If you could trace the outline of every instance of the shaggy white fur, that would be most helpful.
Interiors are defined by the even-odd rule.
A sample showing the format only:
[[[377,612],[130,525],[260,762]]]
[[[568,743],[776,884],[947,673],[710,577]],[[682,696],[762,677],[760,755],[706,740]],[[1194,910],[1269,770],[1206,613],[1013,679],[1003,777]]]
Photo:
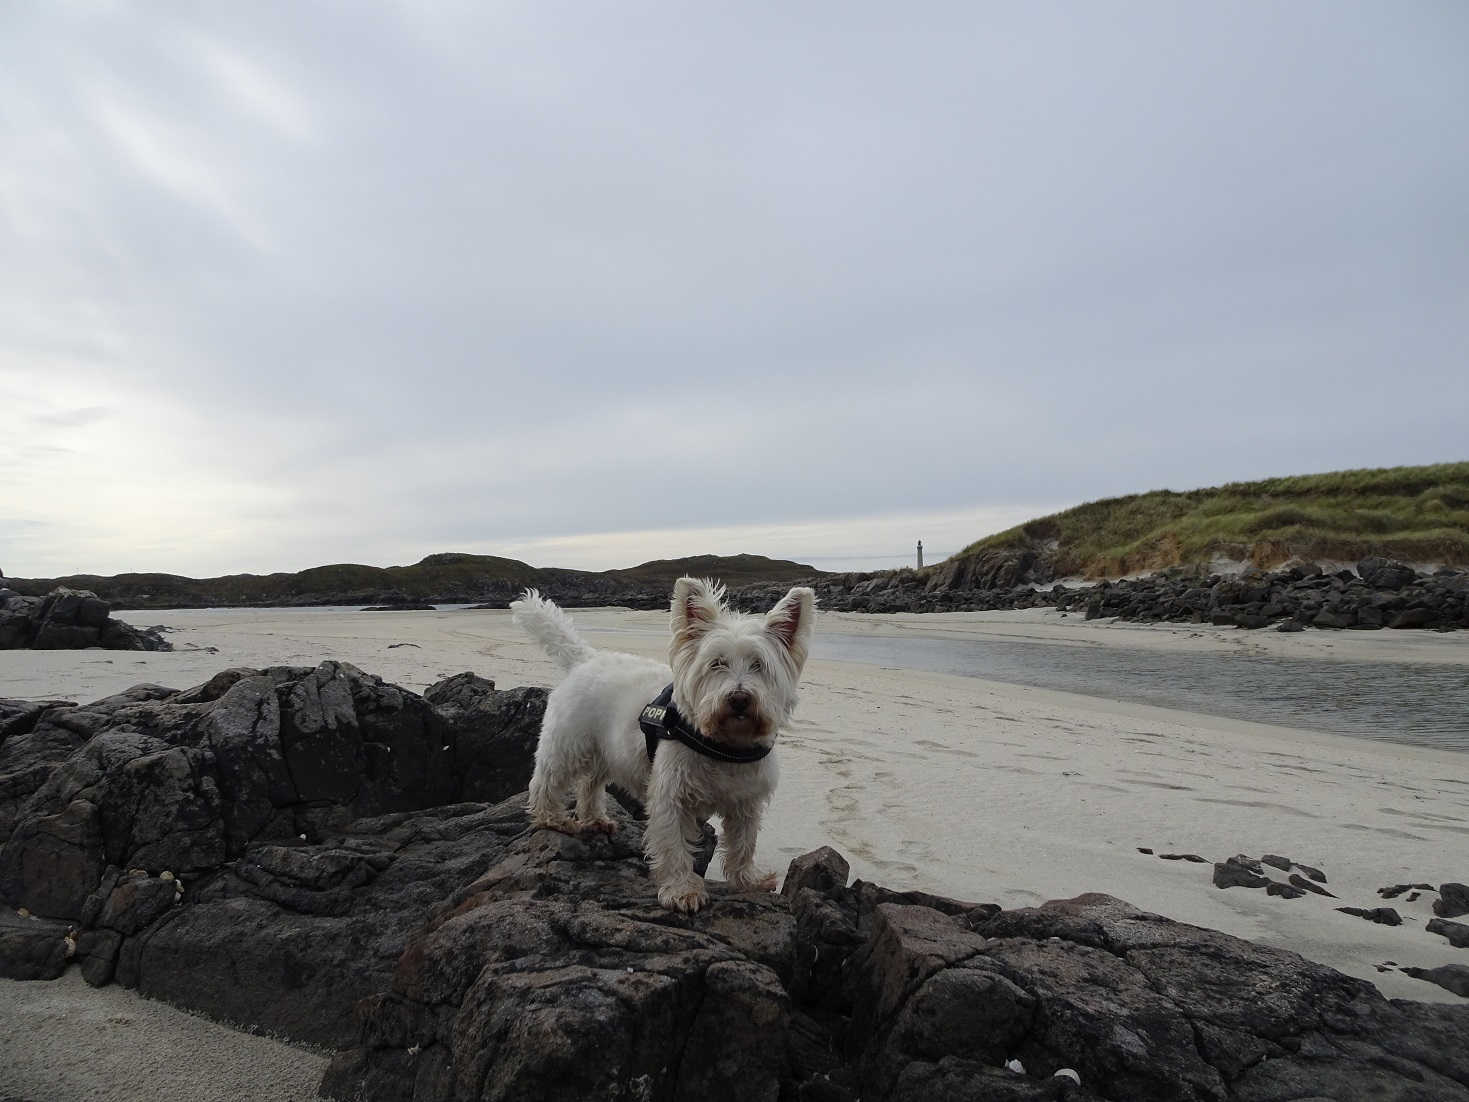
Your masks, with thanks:
[[[534,824],[571,833],[615,830],[607,814],[605,785],[610,781],[643,799],[648,812],[644,846],[663,906],[673,910],[695,912],[708,900],[704,882],[695,872],[690,848],[699,836],[699,822],[713,813],[721,817],[725,878],[737,888],[773,890],[778,878],[754,868],[754,852],[761,816],[779,780],[775,752],[751,764],[716,761],[674,740],[661,742],[651,767],[637,717],[669,681],[669,668],[639,656],[596,650],[581,640],[569,615],[530,589],[511,606],[515,621],[569,672],[549,697],[537,748],[529,805]],[[814,591],[793,587],[764,617],[743,615],[725,608],[722,585],[684,577],[676,583],[671,606],[670,660],[674,705],[706,738],[735,747],[772,746],[797,703],[797,684],[808,653],[814,617]],[[575,791],[575,816],[568,815],[566,803]]]

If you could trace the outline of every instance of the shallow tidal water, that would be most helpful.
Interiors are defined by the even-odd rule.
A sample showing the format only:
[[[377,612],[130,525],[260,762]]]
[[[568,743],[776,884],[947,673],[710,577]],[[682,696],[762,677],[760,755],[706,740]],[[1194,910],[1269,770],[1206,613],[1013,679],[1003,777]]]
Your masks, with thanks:
[[[813,657],[967,676],[1222,716],[1236,719],[1451,750],[1469,751],[1469,670],[1462,666],[1302,659],[1230,653],[1180,654],[1133,648],[1045,643],[1010,639],[973,640],[822,634],[813,643]]]

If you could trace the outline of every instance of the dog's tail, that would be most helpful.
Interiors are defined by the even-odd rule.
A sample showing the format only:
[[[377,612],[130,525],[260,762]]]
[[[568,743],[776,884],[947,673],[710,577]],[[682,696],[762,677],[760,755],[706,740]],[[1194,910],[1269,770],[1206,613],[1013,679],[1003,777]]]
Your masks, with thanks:
[[[580,637],[570,616],[550,600],[543,598],[536,589],[527,589],[520,599],[510,604],[515,623],[540,644],[550,657],[554,659],[568,672],[597,652]]]

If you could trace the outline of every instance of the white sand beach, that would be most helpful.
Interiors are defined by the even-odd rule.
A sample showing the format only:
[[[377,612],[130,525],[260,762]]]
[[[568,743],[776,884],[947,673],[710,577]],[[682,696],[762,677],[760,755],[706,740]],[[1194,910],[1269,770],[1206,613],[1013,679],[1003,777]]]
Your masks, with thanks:
[[[1423,929],[1432,897],[1393,900],[1405,923],[1394,929],[1335,912],[1335,906],[1381,906],[1375,889],[1399,882],[1463,880],[1469,868],[1469,754],[1289,729],[965,677],[822,659],[820,634],[909,633],[1221,653],[1247,646],[1273,655],[1461,665],[1469,678],[1469,635],[1408,632],[1278,634],[1174,625],[1141,627],[1035,611],[926,616],[821,614],[797,720],[782,742],[782,781],[760,839],[760,863],[781,871],[792,856],[828,843],[850,858],[855,877],[1013,907],[1099,890],[1165,915],[1289,949],[1377,984],[1387,996],[1456,1002],[1448,991],[1376,965],[1386,961],[1432,968],[1465,955]],[[180,610],[122,615],[135,624],[170,626],[174,653],[0,651],[0,695],[91,700],[146,680],[183,689],[231,666],[306,665],[337,658],[416,690],[465,669],[492,679],[501,687],[554,683],[555,669],[501,611],[361,612],[353,609]],[[1270,898],[1261,890],[1213,888],[1210,865],[1139,854],[1138,847],[1199,855],[1211,862],[1236,854],[1278,853],[1324,870],[1335,898]],[[667,614],[589,608],[572,613],[594,645],[662,657]]]

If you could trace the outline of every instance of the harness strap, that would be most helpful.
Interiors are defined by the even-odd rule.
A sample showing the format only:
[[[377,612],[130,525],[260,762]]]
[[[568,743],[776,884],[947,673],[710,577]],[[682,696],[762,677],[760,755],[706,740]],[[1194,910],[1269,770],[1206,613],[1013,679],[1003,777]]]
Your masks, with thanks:
[[[658,742],[665,739],[679,741],[701,755],[726,763],[752,763],[767,757],[772,747],[768,745],[741,749],[729,747],[701,735],[678,711],[672,701],[673,685],[669,684],[639,715],[639,724],[647,744],[647,753],[650,764],[654,759]]]

